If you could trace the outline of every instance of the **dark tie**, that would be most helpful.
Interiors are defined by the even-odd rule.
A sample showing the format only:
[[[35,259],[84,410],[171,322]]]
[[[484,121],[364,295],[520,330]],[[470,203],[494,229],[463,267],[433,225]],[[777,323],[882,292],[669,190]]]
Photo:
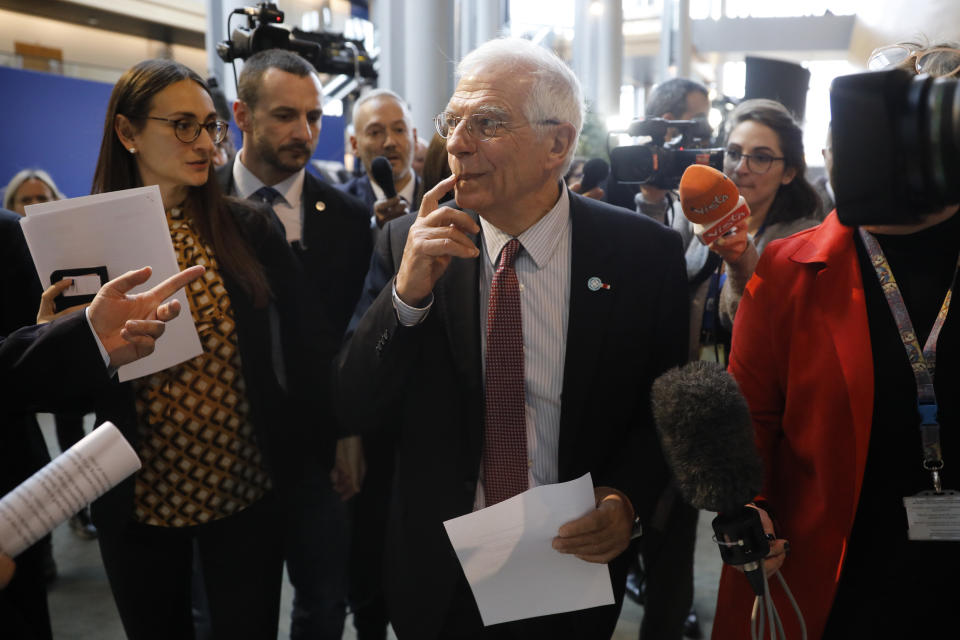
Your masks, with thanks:
[[[251,199],[265,203],[272,207],[274,203],[282,197],[278,191],[271,187],[264,186],[260,188],[252,194]]]
[[[488,310],[485,363],[485,413],[483,462],[485,503],[490,506],[524,491],[528,488],[528,464],[525,411],[524,357],[519,286],[514,264],[515,257],[521,248],[520,242],[514,238],[505,245],[491,285]]]

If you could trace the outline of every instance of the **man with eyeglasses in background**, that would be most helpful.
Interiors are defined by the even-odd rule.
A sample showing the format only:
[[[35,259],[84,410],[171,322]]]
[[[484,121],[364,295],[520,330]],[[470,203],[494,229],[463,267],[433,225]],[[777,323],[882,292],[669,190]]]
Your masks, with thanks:
[[[317,147],[322,115],[322,89],[318,75],[310,63],[290,51],[273,49],[259,52],[245,62],[238,80],[238,100],[233,104],[234,117],[243,135],[243,146],[234,159],[218,172],[219,181],[227,193],[269,204],[283,224],[288,239],[303,268],[310,288],[303,292],[307,316],[323,336],[324,360],[313,364],[320,370],[328,369],[359,296],[372,248],[367,209],[361,202],[314,177],[305,167]],[[323,412],[308,429],[315,435],[313,450],[303,452],[302,486],[290,508],[296,515],[287,539],[287,570],[295,590],[291,623],[291,639],[338,639],[342,636],[345,614],[348,529],[345,501],[358,491],[362,480],[358,438],[338,439],[328,388],[316,389]]]
[[[508,38],[486,42],[459,63],[457,88],[435,125],[444,138],[453,175],[425,194],[419,213],[389,222],[380,234],[364,294],[351,323],[353,334],[341,352],[337,387],[344,424],[394,433],[398,443],[384,579],[390,618],[400,640],[447,638],[610,638],[618,619],[635,517],[645,526],[669,477],[650,416],[649,391],[654,378],[685,360],[687,333],[686,281],[679,235],[648,218],[570,192],[561,182],[574,154],[585,111],[581,88],[569,67],[553,53],[524,39]],[[573,480],[588,472],[593,476],[596,509],[561,526],[552,540],[541,544],[588,562],[608,564],[616,604],[484,627],[471,592],[444,531],[443,521],[501,502],[531,487]],[[439,206],[438,197],[454,188],[457,208]],[[673,628],[659,637],[679,639],[685,610]]]

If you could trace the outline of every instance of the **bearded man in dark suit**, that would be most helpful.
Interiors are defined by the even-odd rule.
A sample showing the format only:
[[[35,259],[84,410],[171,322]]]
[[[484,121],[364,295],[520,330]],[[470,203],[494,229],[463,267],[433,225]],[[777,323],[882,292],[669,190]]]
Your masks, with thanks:
[[[338,394],[343,423],[396,434],[396,460],[385,578],[390,617],[399,638],[610,638],[622,601],[628,546],[636,519],[646,524],[669,477],[650,414],[649,393],[653,378],[685,360],[688,314],[684,263],[679,235],[644,217],[570,193],[561,180],[574,154],[584,112],[581,88],[569,68],[552,53],[520,38],[486,42],[460,62],[457,87],[436,125],[445,138],[453,175],[425,195],[418,214],[387,223],[379,238],[366,287],[338,364]],[[596,510],[561,527],[551,544],[558,553],[574,554],[585,562],[608,563],[616,601],[613,605],[485,627],[445,533],[442,522],[503,500],[530,487],[572,480],[589,471],[595,484]],[[457,207],[438,205],[437,198],[454,187]]]
[[[272,49],[257,53],[246,61],[238,80],[238,99],[234,104],[234,117],[243,134],[243,146],[233,161],[222,168],[218,176],[226,193],[270,204],[285,228],[287,237],[304,270],[309,288],[303,292],[308,313],[325,347],[321,361],[313,364],[321,372],[329,369],[359,295],[372,250],[368,208],[363,203],[313,176],[305,167],[316,149],[322,118],[322,88],[315,69],[301,57],[289,51]],[[312,451],[303,451],[303,487],[290,507],[295,516],[287,542],[287,569],[295,589],[290,638],[341,638],[344,621],[348,536],[345,500],[360,488],[359,464],[347,464],[359,456],[357,439],[338,441],[327,388],[317,389],[322,409],[311,427],[316,436]]]

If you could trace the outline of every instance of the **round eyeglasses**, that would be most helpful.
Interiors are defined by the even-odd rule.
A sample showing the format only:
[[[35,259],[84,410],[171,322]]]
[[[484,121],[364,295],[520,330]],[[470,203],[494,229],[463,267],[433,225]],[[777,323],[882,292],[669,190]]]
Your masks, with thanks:
[[[871,54],[868,60],[868,68],[872,71],[884,70],[900,66],[912,60],[914,68],[918,74],[929,74],[941,77],[949,77],[960,73],[960,49],[949,47],[934,47],[927,50],[911,44],[896,44],[877,48]]]
[[[771,167],[774,161],[785,160],[783,156],[779,157],[764,153],[752,154],[746,154],[739,150],[735,149],[726,149],[724,156],[724,166],[731,168],[735,168],[740,164],[741,159],[745,159],[748,170],[756,174],[765,174]]]
[[[202,124],[195,120],[191,119],[172,119],[150,116],[145,118],[170,123],[178,140],[185,143],[190,143],[195,141],[199,137],[201,130],[205,129],[215,145],[222,142],[226,136],[228,128],[228,123],[218,120],[213,121]]]

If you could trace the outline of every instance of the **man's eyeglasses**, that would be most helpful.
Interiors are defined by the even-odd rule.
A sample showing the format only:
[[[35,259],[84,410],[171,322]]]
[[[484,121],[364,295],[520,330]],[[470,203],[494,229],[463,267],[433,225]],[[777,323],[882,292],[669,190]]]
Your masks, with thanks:
[[[228,123],[218,120],[213,121],[202,124],[195,120],[191,119],[180,119],[176,120],[160,117],[148,116],[145,118],[154,120],[166,122],[171,124],[174,130],[176,136],[181,142],[188,143],[194,142],[199,136],[202,129],[205,129],[215,145],[225,140],[228,127]]]
[[[871,54],[868,60],[868,68],[872,71],[885,70],[900,66],[912,60],[916,73],[921,74],[927,73],[941,77],[949,77],[960,73],[960,60],[955,64],[948,64],[944,67],[944,62],[949,62],[949,57],[936,54],[947,54],[951,57],[956,58],[960,55],[960,49],[949,47],[937,47],[926,49],[908,43],[885,46],[875,49]],[[946,69],[952,69],[946,74]]]
[[[498,120],[485,114],[474,114],[467,116],[458,116],[444,112],[437,115],[434,119],[436,130],[441,137],[448,138],[460,123],[466,121],[467,132],[474,137],[481,141],[487,141],[495,136],[499,128],[509,123],[503,120]],[[544,120],[536,124],[543,125],[556,125],[561,123],[555,120]]]
[[[774,161],[785,160],[783,156],[779,157],[764,153],[752,154],[745,154],[736,149],[726,149],[724,157],[724,165],[730,168],[734,168],[739,165],[741,159],[745,159],[747,168],[752,172],[758,174],[764,174],[770,169]]]

